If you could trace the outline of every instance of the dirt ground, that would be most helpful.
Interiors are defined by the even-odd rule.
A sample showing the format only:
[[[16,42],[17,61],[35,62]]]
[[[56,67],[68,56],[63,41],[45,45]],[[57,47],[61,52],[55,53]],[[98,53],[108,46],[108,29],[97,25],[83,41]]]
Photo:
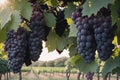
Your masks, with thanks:
[[[32,79],[37,80],[52,80],[50,79],[55,80],[68,80],[66,78],[66,74],[64,73],[65,74],[59,73],[53,73],[55,74],[47,73],[36,74],[32,71],[28,72],[24,72],[22,73],[22,77],[26,78],[23,80],[34,80]],[[74,73],[70,74],[70,80],[77,80],[76,77],[77,79],[77,74],[72,74]],[[18,74],[14,74],[12,73],[11,72],[10,77],[18,76]],[[95,75],[93,80],[98,80],[97,75]],[[2,75],[2,80],[7,80],[4,75],[3,77]],[[115,77],[112,76],[113,77],[109,80],[118,80],[114,78],[116,77],[114,76]],[[84,75],[81,75],[81,80],[83,76]],[[99,80],[104,80],[102,78]],[[13,80],[17,80],[19,79],[15,79]],[[86,80],[85,78],[84,80]]]

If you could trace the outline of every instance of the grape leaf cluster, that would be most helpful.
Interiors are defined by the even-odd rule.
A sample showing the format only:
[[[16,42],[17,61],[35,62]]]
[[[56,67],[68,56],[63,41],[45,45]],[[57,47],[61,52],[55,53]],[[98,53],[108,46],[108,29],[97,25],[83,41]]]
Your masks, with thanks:
[[[115,31],[117,26],[116,25],[112,26],[112,23],[109,10],[107,11],[105,10],[108,10],[104,8],[100,10],[101,12],[102,13],[98,12],[103,15],[102,17],[98,15],[97,16],[91,15],[90,17],[84,16],[82,16],[81,12],[75,12],[72,14],[72,18],[74,21],[78,30],[77,37],[77,49],[78,53],[82,56],[85,61],[86,62],[88,63],[93,61],[95,58],[95,54],[96,50],[97,50],[99,54],[99,58],[104,61],[108,59],[113,53],[113,51],[112,51],[114,47],[113,43],[112,45],[112,39],[113,41]]]

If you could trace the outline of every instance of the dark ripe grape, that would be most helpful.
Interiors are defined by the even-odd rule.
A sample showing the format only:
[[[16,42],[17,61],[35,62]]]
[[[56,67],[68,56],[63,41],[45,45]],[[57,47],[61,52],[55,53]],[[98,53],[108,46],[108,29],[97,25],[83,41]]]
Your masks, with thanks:
[[[94,61],[95,57],[93,56],[95,56],[96,46],[96,41],[95,43],[93,28],[91,27],[92,23],[89,24],[88,22],[89,18],[87,17],[83,18],[80,18],[83,20],[81,22],[78,20],[77,19],[76,21],[76,25],[77,25],[79,26],[77,27],[78,31],[77,36],[77,42],[78,54],[80,54],[85,61],[85,62],[89,63],[93,61]],[[77,21],[79,22],[79,24],[78,24],[77,23]]]
[[[37,61],[39,57],[40,53],[41,54],[43,46],[42,48],[42,40],[46,40],[45,41],[47,40],[47,36],[50,30],[50,28],[49,27],[45,25],[44,16],[42,10],[42,9],[46,8],[44,9],[47,9],[47,5],[37,3],[32,6],[33,7],[32,16],[30,20],[30,22],[29,26],[31,30],[28,34],[28,46],[29,46],[28,50],[30,54],[30,59],[33,61]]]
[[[63,36],[65,29],[68,29],[69,26],[66,19],[65,20],[64,11],[60,10],[58,12],[57,10],[56,19],[56,23],[55,30],[56,34],[60,36],[60,37]]]
[[[81,16],[82,15],[78,12],[74,12],[73,11],[72,16],[71,18],[76,22],[80,20]],[[78,20],[77,21],[77,19],[78,19]]]
[[[86,41],[86,36],[85,35],[81,35],[81,37],[80,35],[81,41]]]
[[[112,19],[110,18],[109,18],[105,16],[106,17],[104,17],[102,22],[97,22],[101,24],[97,25],[99,26],[94,28],[94,33],[97,44],[97,48],[99,55],[100,59],[104,61],[108,59],[113,53],[112,49],[114,48],[112,42],[114,36],[115,30],[113,29],[112,31],[112,29],[114,26],[113,27],[111,23],[113,22],[109,22],[112,20],[106,20],[108,19]]]
[[[24,62],[24,57],[26,52],[27,42],[27,38],[26,40],[27,36],[26,38],[27,31],[23,28],[21,27],[20,26],[16,32],[13,30],[9,31],[7,34],[7,38],[5,44],[5,48],[8,54],[8,65],[10,69],[12,69],[13,72],[16,73],[20,72],[22,66]]]
[[[86,80],[93,80],[94,73],[88,72],[85,77],[86,77]]]
[[[41,4],[40,7],[42,10],[48,10],[49,9],[47,4]]]
[[[29,2],[34,3],[38,0],[29,0]]]
[[[102,8],[101,8],[99,12],[105,17],[107,17],[111,15],[111,13],[110,9],[104,7]]]

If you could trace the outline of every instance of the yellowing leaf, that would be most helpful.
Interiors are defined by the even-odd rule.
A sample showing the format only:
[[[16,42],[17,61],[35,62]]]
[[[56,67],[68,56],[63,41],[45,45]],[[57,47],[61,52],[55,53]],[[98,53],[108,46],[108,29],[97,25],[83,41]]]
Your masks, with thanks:
[[[70,18],[67,18],[67,21],[68,25],[71,25],[73,22],[74,21]]]
[[[4,46],[4,44],[2,43],[0,43],[0,51],[2,51]]]
[[[112,42],[114,44],[118,43],[117,42],[117,36],[115,36]]]

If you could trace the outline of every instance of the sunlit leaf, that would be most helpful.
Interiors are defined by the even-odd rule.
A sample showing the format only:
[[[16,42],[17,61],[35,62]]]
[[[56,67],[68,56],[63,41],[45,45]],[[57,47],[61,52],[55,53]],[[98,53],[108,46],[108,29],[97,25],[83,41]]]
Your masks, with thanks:
[[[4,26],[8,29],[11,30],[12,29],[17,30],[21,21],[20,17],[20,13],[18,11],[14,11],[11,17],[11,21],[10,21]]]
[[[0,18],[1,30],[5,25],[5,24],[9,22],[11,19],[12,12],[11,8],[8,7],[0,11]]]
[[[25,18],[29,20],[30,20],[31,15],[32,13],[32,9],[31,4],[27,1],[29,0],[17,0],[13,1],[14,3],[14,8],[18,11],[20,11],[21,15]]]

